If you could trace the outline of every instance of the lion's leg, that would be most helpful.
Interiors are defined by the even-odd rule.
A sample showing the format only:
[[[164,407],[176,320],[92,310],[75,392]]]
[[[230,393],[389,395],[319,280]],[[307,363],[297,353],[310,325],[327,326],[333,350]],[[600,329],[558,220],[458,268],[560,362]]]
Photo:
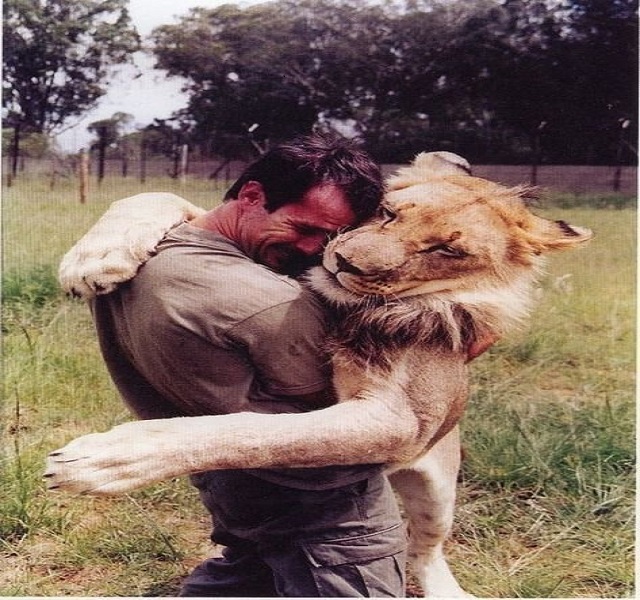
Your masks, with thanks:
[[[109,431],[81,436],[48,456],[46,477],[51,489],[64,489],[71,492],[104,495],[124,493],[165,479],[208,470],[285,467],[300,468],[320,466],[397,462],[408,461],[408,456],[415,455],[417,420],[407,403],[403,404],[401,396],[390,394],[394,401],[393,407],[388,407],[386,399],[370,398],[336,404],[325,409],[301,413],[262,414],[258,413],[243,413],[134,421],[117,426]]]
[[[401,498],[409,520],[410,544],[409,559],[412,570],[417,577],[427,597],[468,597],[452,575],[443,553],[443,544],[450,531],[453,521],[457,479],[460,462],[460,448],[458,427],[456,427],[410,468],[390,474],[390,480]]]

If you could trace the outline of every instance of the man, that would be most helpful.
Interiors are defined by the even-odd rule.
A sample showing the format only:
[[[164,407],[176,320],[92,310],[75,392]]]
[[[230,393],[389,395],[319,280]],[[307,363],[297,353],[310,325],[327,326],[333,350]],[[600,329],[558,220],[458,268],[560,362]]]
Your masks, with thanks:
[[[347,140],[316,134],[275,148],[249,167],[229,191],[222,205],[169,233],[137,276],[114,293],[96,298],[93,310],[102,351],[113,379],[129,407],[141,418],[226,414],[244,411],[275,413],[308,411],[332,404],[330,375],[322,348],[330,316],[309,291],[292,278],[316,263],[328,238],[345,228],[354,226],[375,213],[384,191],[379,170],[367,155]],[[226,546],[222,557],[205,561],[185,581],[181,596],[285,597],[403,597],[406,539],[396,502],[379,464],[306,469],[282,469],[205,472],[191,477],[205,506],[214,516],[213,540]]]

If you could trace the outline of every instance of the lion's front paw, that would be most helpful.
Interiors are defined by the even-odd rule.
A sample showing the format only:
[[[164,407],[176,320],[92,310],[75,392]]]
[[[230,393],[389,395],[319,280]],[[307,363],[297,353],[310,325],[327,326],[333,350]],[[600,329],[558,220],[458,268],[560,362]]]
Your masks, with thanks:
[[[145,259],[140,259],[140,253],[135,257],[127,250],[117,247],[106,249],[76,245],[64,256],[59,269],[59,281],[64,291],[70,295],[88,300],[97,295],[110,293],[120,284],[133,278],[142,264],[151,256],[152,249],[147,251]]]
[[[204,211],[176,195],[167,193],[143,193],[113,203],[103,216],[63,258],[59,270],[59,282],[66,293],[89,300],[96,295],[110,293],[121,283],[132,279],[138,270],[155,252],[157,244],[172,227],[201,215]]]
[[[171,449],[162,441],[162,427],[149,428],[146,422],[134,422],[116,427],[108,432],[85,435],[72,441],[66,446],[48,455],[45,476],[48,489],[95,495],[108,495],[124,493],[179,474],[174,472],[177,461],[172,460]]]

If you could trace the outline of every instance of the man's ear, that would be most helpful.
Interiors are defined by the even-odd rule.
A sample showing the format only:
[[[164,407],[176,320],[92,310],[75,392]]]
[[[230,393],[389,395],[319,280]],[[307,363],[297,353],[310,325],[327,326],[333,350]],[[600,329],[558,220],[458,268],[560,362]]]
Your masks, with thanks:
[[[237,200],[251,206],[262,206],[266,205],[266,196],[262,184],[256,181],[249,181],[243,184],[238,193]]]

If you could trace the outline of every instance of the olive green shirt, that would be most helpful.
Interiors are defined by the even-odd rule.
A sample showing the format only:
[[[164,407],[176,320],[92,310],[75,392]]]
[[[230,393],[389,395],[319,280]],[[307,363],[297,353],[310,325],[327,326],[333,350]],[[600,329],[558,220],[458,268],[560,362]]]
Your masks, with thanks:
[[[297,281],[254,262],[229,240],[215,233],[186,224],[171,231],[158,247],[158,253],[145,264],[133,280],[120,286],[115,293],[97,297],[92,308],[103,355],[112,377],[126,403],[137,416],[144,419],[180,416],[220,415],[245,411],[265,413],[290,413],[312,410],[299,400],[299,396],[330,388],[330,371],[328,359],[323,352],[328,316],[318,299]],[[306,489],[323,489],[351,483],[369,477],[377,467],[365,466],[331,468],[255,470],[251,472],[275,483]]]

